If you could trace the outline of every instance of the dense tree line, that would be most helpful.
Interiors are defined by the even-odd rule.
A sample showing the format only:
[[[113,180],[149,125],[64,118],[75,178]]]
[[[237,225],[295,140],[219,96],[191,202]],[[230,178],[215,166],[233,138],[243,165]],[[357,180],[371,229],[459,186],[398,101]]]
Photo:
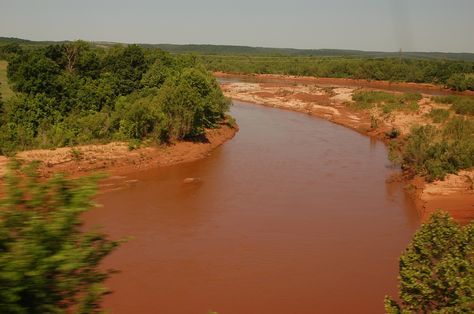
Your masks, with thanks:
[[[52,45],[37,49],[24,49],[13,45],[8,52],[8,76],[10,84],[17,94],[4,102],[0,122],[0,153],[5,154],[18,150],[36,147],[51,147],[108,141],[114,139],[122,140],[151,138],[159,142],[201,137],[205,128],[216,127],[223,119],[229,105],[219,88],[218,83],[197,59],[191,56],[174,56],[156,49],[146,50],[136,45],[120,46],[109,48],[94,48],[82,40],[58,45]]]
[[[247,56],[237,55],[233,56],[219,55],[210,55],[202,57],[209,70],[238,73],[279,74],[322,77],[362,79],[441,84],[458,91],[474,90],[474,62],[466,61],[397,58],[315,57],[266,56]]]

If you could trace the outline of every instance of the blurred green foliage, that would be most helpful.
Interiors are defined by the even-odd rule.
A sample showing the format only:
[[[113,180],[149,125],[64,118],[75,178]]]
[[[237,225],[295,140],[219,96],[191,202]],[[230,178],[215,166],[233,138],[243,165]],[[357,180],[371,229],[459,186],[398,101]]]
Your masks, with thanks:
[[[90,198],[96,193],[98,177],[85,177],[75,180],[70,180],[59,174],[46,181],[38,179],[35,165],[22,166],[14,161],[4,179],[5,183],[0,206],[0,313],[100,313],[99,302],[108,291],[102,284],[111,273],[98,268],[101,261],[118,246],[118,242],[109,240],[106,235],[96,231],[84,231],[80,218],[81,214],[95,205]]]

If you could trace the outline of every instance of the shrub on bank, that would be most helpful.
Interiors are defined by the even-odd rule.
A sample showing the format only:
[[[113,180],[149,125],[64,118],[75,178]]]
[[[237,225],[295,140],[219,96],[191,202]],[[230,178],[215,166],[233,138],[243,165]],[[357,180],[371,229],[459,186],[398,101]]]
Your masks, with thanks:
[[[365,91],[357,91],[353,94],[352,98],[354,103],[351,105],[357,109],[370,109],[375,107],[379,107],[382,109],[383,113],[387,114],[395,110],[402,111],[417,111],[419,108],[418,101],[422,98],[421,94],[417,93],[410,93],[396,94],[387,92],[379,91]]]
[[[448,173],[455,173],[460,170],[470,168],[474,166],[474,121],[466,118],[461,118],[457,117],[449,121],[443,129],[438,129],[430,125],[414,127],[409,136],[396,147],[399,151],[400,158],[394,157],[393,160],[400,160],[402,168],[408,171],[425,176],[430,180],[443,179]],[[395,154],[393,148],[391,154]]]
[[[446,96],[434,97],[433,101],[440,103],[453,105],[451,107],[456,113],[466,115],[474,115],[474,97],[461,96],[449,95],[451,96]]]

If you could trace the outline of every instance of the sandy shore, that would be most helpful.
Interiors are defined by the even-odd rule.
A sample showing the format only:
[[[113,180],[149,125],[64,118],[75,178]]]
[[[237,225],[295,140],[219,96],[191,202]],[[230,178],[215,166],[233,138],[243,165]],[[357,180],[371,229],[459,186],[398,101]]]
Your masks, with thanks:
[[[449,91],[438,86],[427,84],[376,82],[370,82],[363,80],[314,78],[276,75],[231,75],[223,73],[214,73],[217,77],[225,79],[221,84],[224,94],[232,99],[305,113],[325,119],[352,129],[363,134],[388,142],[385,133],[395,128],[400,131],[402,136],[408,134],[412,126],[433,123],[426,114],[436,108],[447,108],[447,106],[438,104],[432,102],[430,95],[435,94],[449,94]],[[425,220],[435,209],[442,209],[450,212],[452,216],[461,221],[471,221],[474,217],[474,170],[460,172],[455,175],[449,175],[445,180],[429,183],[421,178],[412,179],[407,183],[407,187],[415,188],[416,203],[421,217]],[[346,104],[352,101],[353,92],[361,88],[365,89],[382,90],[394,92],[419,92],[424,96],[419,102],[419,109],[415,112],[394,111],[388,115],[383,113],[380,109],[355,110]],[[377,122],[374,128],[374,117]]]
[[[24,151],[17,154],[16,158],[23,161],[41,161],[40,171],[42,176],[47,177],[56,172],[64,172],[74,177],[95,172],[105,171],[113,175],[125,175],[140,170],[194,161],[206,157],[216,148],[234,136],[238,130],[223,124],[220,128],[206,130],[207,142],[191,142],[183,141],[161,146],[148,146],[130,150],[128,144],[123,142],[117,142],[101,145],[85,145],[73,147],[66,147],[49,150],[36,150]],[[0,177],[5,173],[9,159],[0,155]]]

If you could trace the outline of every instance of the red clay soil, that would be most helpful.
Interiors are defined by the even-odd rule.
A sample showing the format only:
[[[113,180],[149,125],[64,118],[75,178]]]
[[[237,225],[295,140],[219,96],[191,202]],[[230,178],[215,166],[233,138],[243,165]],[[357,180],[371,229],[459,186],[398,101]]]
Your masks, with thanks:
[[[34,150],[17,153],[16,159],[27,161],[40,160],[40,173],[42,177],[50,177],[53,173],[62,172],[74,177],[95,172],[105,171],[113,175],[125,175],[140,170],[189,162],[204,158],[210,154],[212,150],[234,137],[239,128],[232,128],[224,124],[220,128],[206,130],[206,142],[196,142],[182,141],[160,146],[151,146],[130,150],[127,143],[117,142],[101,145],[88,145],[59,148],[52,150]],[[5,172],[8,159],[3,156],[0,160],[0,176]]]
[[[444,181],[439,181],[427,184],[423,178],[415,177],[411,182],[416,189],[416,193],[417,207],[420,212],[421,216],[425,221],[435,210],[442,209],[447,211],[457,220],[463,223],[467,223],[474,220],[474,171],[461,171],[456,175],[448,175]]]

